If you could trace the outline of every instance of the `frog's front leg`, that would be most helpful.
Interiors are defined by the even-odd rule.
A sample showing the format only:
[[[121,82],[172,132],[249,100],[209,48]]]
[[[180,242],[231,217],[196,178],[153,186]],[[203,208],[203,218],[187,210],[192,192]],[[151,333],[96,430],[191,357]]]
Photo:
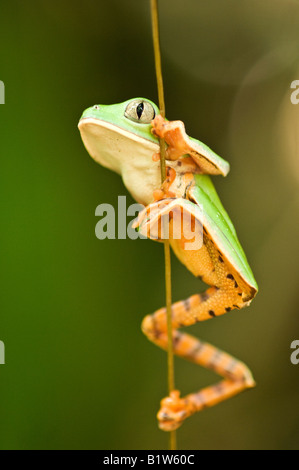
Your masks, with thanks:
[[[174,161],[187,156],[185,155],[190,155],[198,167],[199,172],[212,175],[223,174],[225,177],[229,170],[229,165],[221,159],[205,145],[201,142],[195,139],[191,139],[186,133],[184,123],[181,121],[166,121],[161,115],[157,115],[152,122],[152,133],[156,136],[165,140],[168,146],[166,153],[166,159]],[[155,161],[159,158],[159,154],[154,154],[153,158]]]
[[[220,254],[212,241],[203,230],[203,243],[201,247],[185,255],[176,248],[182,262],[187,255],[192,265],[195,259],[202,272],[201,277],[212,286],[206,292],[194,295],[183,301],[176,302],[172,306],[172,321],[174,350],[175,354],[204,367],[211,369],[225,378],[221,382],[181,398],[178,391],[174,391],[170,396],[162,400],[158,418],[160,428],[166,431],[177,429],[187,417],[206,407],[212,406],[237,394],[246,389],[253,387],[255,383],[249,370],[246,365],[224,352],[185,333],[178,331],[180,327],[187,326],[222,315],[234,309],[240,309],[248,304],[248,292],[240,280],[236,281],[231,271],[231,267]],[[173,200],[164,200],[160,203],[154,203],[149,206],[141,213],[137,224],[142,234],[159,241],[162,237],[162,228],[161,219],[168,213],[182,211],[189,212],[193,220],[189,227],[198,229],[199,219],[198,207],[181,198]],[[162,308],[151,315],[146,316],[142,324],[142,330],[149,339],[164,350],[168,348],[167,318],[166,308]],[[181,240],[171,240],[179,245],[184,241]],[[184,228],[184,237],[191,238]],[[174,216],[171,222],[174,226]],[[170,228],[170,237],[172,232]]]
[[[185,131],[185,127],[182,121],[168,121],[164,119],[161,115],[157,115],[152,122],[152,133],[158,137],[164,139],[168,145],[166,152],[166,158],[169,160],[176,160],[182,156],[188,154],[191,150],[190,146],[189,139]],[[154,160],[157,160],[157,153],[153,157]]]

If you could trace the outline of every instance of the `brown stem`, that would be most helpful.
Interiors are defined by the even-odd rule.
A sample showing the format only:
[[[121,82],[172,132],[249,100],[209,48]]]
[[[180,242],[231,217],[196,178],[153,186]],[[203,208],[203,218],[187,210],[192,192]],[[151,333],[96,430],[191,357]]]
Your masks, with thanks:
[[[167,316],[168,346],[168,387],[169,395],[174,389],[174,369],[173,346],[172,334],[171,311],[172,300],[171,285],[171,267],[170,246],[169,239],[164,240],[165,277],[166,300]],[[155,64],[157,83],[160,113],[163,118],[165,118],[165,108],[164,93],[162,72],[159,34],[158,11],[158,0],[151,0],[152,31],[154,48]],[[165,162],[166,146],[164,139],[159,139],[161,156],[160,160],[161,166],[161,179],[162,185],[166,177],[166,167]],[[170,450],[176,450],[176,431],[170,431]],[[165,229],[164,233],[167,233]]]

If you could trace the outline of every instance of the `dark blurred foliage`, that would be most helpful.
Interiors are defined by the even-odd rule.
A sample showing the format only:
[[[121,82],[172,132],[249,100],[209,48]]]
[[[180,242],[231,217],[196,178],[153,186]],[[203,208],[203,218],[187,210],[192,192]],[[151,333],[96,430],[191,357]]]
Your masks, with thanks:
[[[142,317],[164,304],[163,246],[144,240],[97,240],[94,234],[96,206],[102,202],[117,205],[117,196],[127,194],[120,177],[97,165],[86,153],[76,127],[82,110],[96,103],[112,104],[140,95],[157,101],[151,34],[149,1],[25,1],[2,0],[0,23],[0,78],[6,85],[6,104],[0,107],[1,133],[1,311],[0,338],[6,345],[6,366],[0,366],[0,446],[4,449],[157,449],[168,447],[168,436],[157,428],[155,415],[161,398],[167,393],[166,354],[148,342],[139,329]],[[250,366],[258,384],[257,388],[191,418],[177,433],[180,449],[295,449],[299,447],[299,412],[298,401],[299,367],[290,363],[290,343],[299,337],[298,248],[299,169],[298,150],[299,107],[290,103],[290,83],[299,77],[299,1],[286,0],[209,0],[162,0],[160,7],[160,21],[167,118],[184,120],[188,134],[201,139],[232,164],[228,178],[214,177],[219,194],[233,221],[261,289],[251,307],[193,327],[188,330],[240,358]],[[217,376],[178,359],[176,363],[176,383],[184,395],[218,380]],[[200,290],[203,286],[173,257],[173,300],[184,298]]]

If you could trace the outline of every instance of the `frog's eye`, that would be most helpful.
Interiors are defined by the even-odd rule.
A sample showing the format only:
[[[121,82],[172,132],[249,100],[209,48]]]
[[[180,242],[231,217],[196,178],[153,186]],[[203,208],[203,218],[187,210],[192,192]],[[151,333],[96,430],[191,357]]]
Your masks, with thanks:
[[[149,124],[153,120],[155,116],[155,111],[152,105],[148,101],[137,99],[139,100],[134,100],[129,103],[126,108],[125,113],[125,117],[133,121],[145,124]]]
[[[94,105],[93,108],[94,109],[98,110],[99,108],[100,110],[100,106],[98,105]]]

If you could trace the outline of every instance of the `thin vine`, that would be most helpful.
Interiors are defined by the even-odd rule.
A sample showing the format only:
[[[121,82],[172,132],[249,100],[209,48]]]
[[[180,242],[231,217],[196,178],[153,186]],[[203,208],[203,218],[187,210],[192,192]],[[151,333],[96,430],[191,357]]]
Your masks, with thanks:
[[[165,278],[166,301],[167,317],[168,347],[168,389],[169,395],[174,389],[174,369],[173,346],[172,332],[171,311],[172,300],[171,283],[171,268],[170,247],[169,238],[164,241]],[[161,59],[159,35],[158,8],[158,0],[151,0],[152,31],[154,51],[156,75],[158,92],[159,106],[161,116],[165,119],[165,106],[163,80],[161,63]],[[166,146],[164,139],[159,139],[160,146],[161,180],[162,184],[166,178],[166,166],[165,162]],[[176,450],[176,431],[170,431],[170,450]]]

